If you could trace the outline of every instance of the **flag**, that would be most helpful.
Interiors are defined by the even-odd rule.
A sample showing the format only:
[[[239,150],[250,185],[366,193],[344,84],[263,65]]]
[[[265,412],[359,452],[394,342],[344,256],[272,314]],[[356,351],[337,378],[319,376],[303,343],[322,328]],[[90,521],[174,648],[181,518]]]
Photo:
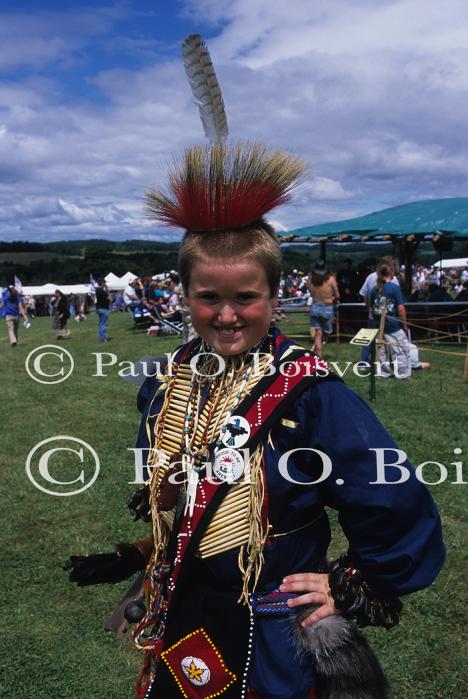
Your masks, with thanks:
[[[90,282],[91,290],[94,294],[98,285],[91,272],[90,277]]]
[[[22,294],[23,288],[22,283],[18,276],[15,275],[14,278],[14,286],[18,293]]]

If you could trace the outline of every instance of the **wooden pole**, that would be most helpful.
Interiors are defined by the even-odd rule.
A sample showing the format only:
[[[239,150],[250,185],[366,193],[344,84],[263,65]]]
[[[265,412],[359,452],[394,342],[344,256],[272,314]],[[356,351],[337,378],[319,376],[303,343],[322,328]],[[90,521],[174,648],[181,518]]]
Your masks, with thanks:
[[[376,399],[376,379],[375,371],[376,353],[376,344],[375,339],[371,342],[370,349],[370,361],[371,365],[370,382],[370,398],[373,403]]]
[[[379,332],[376,341],[377,357],[377,361],[380,361],[381,352],[381,348],[383,344],[384,340],[384,331],[386,315],[387,310],[385,304],[381,309],[381,316],[380,321]]]
[[[327,252],[326,241],[320,241],[320,257],[324,260],[322,261],[326,262]]]
[[[340,317],[339,304],[337,304],[336,309],[336,358],[338,361],[340,354]]]

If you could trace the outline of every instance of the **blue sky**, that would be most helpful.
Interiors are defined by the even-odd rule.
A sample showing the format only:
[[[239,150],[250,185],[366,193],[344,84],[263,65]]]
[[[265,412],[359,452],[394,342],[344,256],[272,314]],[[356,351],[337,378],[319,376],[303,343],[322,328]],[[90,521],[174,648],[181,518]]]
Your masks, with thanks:
[[[44,241],[93,237],[166,239],[175,235],[143,218],[141,197],[146,186],[164,183],[167,164],[173,153],[205,139],[183,70],[179,46],[187,33],[201,33],[207,41],[222,85],[232,138],[258,139],[301,155],[311,164],[311,172],[291,204],[272,213],[271,219],[279,228],[287,229],[350,217],[413,200],[465,195],[468,172],[466,113],[468,93],[468,4],[463,0],[352,0],[290,0],[285,4],[266,0],[209,0],[94,2],[72,0],[13,2],[3,1],[0,6],[0,238]]]

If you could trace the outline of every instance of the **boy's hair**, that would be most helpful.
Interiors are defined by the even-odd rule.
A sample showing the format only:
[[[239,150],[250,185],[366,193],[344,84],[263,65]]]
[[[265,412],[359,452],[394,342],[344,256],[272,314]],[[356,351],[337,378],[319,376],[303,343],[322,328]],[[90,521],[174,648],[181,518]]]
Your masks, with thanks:
[[[187,231],[183,239],[179,250],[178,267],[184,291],[188,292],[190,281],[190,274],[195,264],[204,264],[212,262],[220,262],[227,265],[248,260],[255,262],[264,268],[269,286],[271,298],[275,297],[279,289],[282,267],[281,253],[278,239],[272,227],[262,219],[241,230],[196,232]]]

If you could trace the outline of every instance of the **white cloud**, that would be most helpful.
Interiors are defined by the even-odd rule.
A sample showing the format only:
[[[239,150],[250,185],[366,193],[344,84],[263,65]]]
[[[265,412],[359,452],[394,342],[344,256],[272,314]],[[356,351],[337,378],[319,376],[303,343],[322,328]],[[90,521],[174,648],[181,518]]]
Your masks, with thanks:
[[[303,184],[298,193],[302,201],[303,200],[309,199],[326,200],[340,200],[352,198],[351,192],[346,192],[341,183],[330,178],[322,177],[316,177]]]
[[[209,43],[224,94],[232,137],[257,139],[286,148],[308,159],[312,171],[291,204],[272,214],[274,221],[287,229],[327,220],[346,218],[380,208],[390,200],[465,195],[468,169],[465,116],[468,85],[468,4],[463,0],[380,0],[291,0],[287,3],[273,3],[269,0],[195,0],[185,3],[186,14],[209,24],[216,35]],[[0,66],[23,69],[0,83],[0,237],[134,236],[177,235],[144,219],[141,203],[145,186],[164,182],[171,155],[193,142],[203,142],[203,133],[179,57],[158,58],[159,43],[148,38],[114,33],[114,21],[131,10],[125,5],[67,14],[59,12],[0,16]],[[88,65],[86,85],[97,100],[83,94],[83,85],[67,85],[71,67],[80,63],[96,39],[111,52],[118,45],[147,57],[144,69],[101,68]]]

